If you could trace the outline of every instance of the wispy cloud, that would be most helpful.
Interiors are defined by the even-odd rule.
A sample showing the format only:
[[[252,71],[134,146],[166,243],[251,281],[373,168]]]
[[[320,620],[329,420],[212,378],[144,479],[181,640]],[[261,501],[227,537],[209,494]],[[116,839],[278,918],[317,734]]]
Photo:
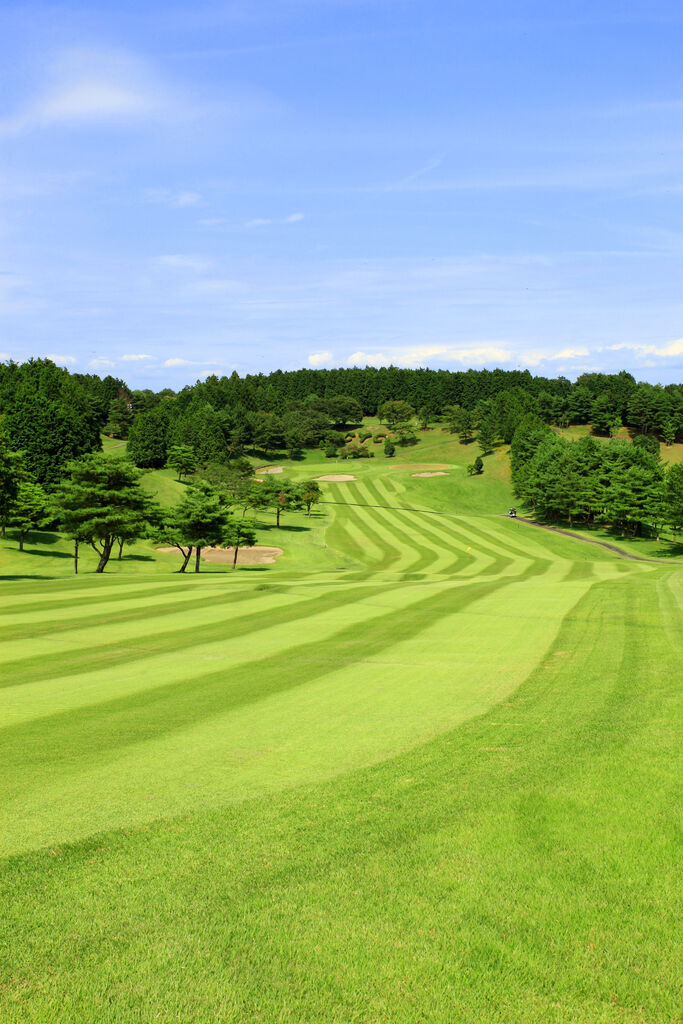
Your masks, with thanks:
[[[607,351],[632,351],[639,355],[643,356],[656,357],[662,359],[680,356],[683,356],[683,339],[679,339],[663,346],[656,346],[651,344],[645,345],[625,343],[621,343],[605,347]]]
[[[144,196],[148,202],[166,205],[172,208],[181,208],[198,206],[203,203],[203,196],[198,192],[190,190],[177,190],[166,188],[152,188],[144,190]]]
[[[115,368],[115,363],[105,358],[97,358],[90,360],[88,364],[89,368],[97,370],[107,370]]]
[[[590,354],[588,348],[564,348],[557,352],[552,352],[536,350],[525,351],[521,353],[520,358],[521,362],[525,365],[531,367],[537,366],[546,361],[563,361],[584,358]]]
[[[121,360],[125,362],[133,362],[149,360],[153,358],[151,355],[145,354],[125,354],[121,356]]]
[[[76,49],[63,52],[50,66],[47,86],[37,97],[13,114],[0,120],[0,135],[10,135],[54,125],[74,126],[91,123],[120,123],[165,116],[172,104],[170,93],[139,57],[121,51]]]
[[[211,261],[201,255],[177,253],[178,254],[168,254],[157,257],[154,262],[159,266],[177,269],[183,269],[190,270],[198,274],[206,272],[211,267]]]
[[[246,227],[260,227],[272,225],[289,224],[297,223],[303,220],[305,215],[300,212],[294,212],[282,218],[254,218],[246,222]]]

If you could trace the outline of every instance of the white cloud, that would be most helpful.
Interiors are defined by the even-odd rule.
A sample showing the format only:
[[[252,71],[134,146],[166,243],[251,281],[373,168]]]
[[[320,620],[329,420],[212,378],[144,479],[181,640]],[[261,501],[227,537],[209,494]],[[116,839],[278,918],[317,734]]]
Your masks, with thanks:
[[[491,345],[462,348],[442,345],[424,346],[394,348],[386,352],[369,353],[361,351],[353,353],[347,360],[348,365],[363,365],[384,366],[392,364],[396,366],[409,367],[425,366],[435,359],[438,363],[455,362],[469,366],[482,366],[488,364],[510,363],[514,361],[514,353],[498,345]]]
[[[211,367],[216,365],[214,362],[189,360],[179,357],[175,357],[164,360],[163,366],[169,368],[191,366],[198,366]]]
[[[390,365],[392,361],[389,357],[382,353],[366,353],[361,350],[350,355],[346,361],[348,366],[364,366],[368,365],[375,366],[386,366]]]
[[[175,208],[191,207],[203,204],[203,198],[200,193],[188,190],[173,190],[166,188],[156,188],[154,189],[147,189],[144,194],[148,201],[165,205]]]
[[[157,117],[170,112],[173,105],[172,98],[143,62],[133,55],[118,51],[74,49],[63,52],[52,65],[49,72],[49,83],[41,95],[13,116],[0,121],[0,134],[14,134],[45,126],[124,122]]]
[[[60,366],[68,366],[75,365],[77,361],[75,357],[70,355],[48,354],[44,357]]]
[[[538,366],[540,363],[548,361],[571,360],[579,358],[584,358],[590,354],[588,348],[566,348],[556,352],[546,352],[539,350],[528,350],[521,353],[520,360],[524,365],[532,367]]]
[[[294,212],[280,219],[274,218],[255,218],[246,222],[246,227],[259,227],[272,225],[297,223],[303,220],[305,215],[300,212]]]
[[[93,369],[99,369],[101,370],[114,368],[115,363],[105,358],[96,358],[89,361],[88,366]]]
[[[324,351],[322,352],[313,353],[308,356],[308,362],[310,366],[315,367],[321,366],[332,361],[333,357],[332,353],[328,351]]]
[[[149,360],[153,358],[151,355],[145,354],[124,354],[121,358],[122,361],[129,362],[138,361]]]
[[[189,269],[196,273],[204,273],[211,265],[211,261],[199,255],[193,254],[180,254],[169,254],[158,257],[155,261],[157,265],[167,267],[178,269]]]
[[[606,347],[608,351],[614,351],[629,350],[643,356],[654,356],[658,358],[668,358],[683,355],[683,339],[678,339],[664,346],[644,345],[622,343]]]

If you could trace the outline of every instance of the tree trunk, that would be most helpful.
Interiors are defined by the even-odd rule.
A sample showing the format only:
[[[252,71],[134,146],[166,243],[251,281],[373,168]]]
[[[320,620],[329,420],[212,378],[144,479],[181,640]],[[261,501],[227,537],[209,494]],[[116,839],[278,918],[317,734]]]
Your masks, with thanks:
[[[74,574],[78,574],[79,545],[79,540],[76,538],[74,541]]]
[[[310,517],[311,513],[311,504],[313,504],[309,502],[308,504],[307,502],[307,516]]]
[[[193,549],[190,544],[186,553],[183,548],[178,545],[180,550],[183,555],[184,560],[181,568],[179,573],[184,573],[186,569],[190,559]]]
[[[200,573],[200,561],[201,547],[197,545],[196,550],[195,573]]]
[[[122,552],[125,541],[123,539],[119,539],[118,544],[119,544],[118,559],[119,561],[122,560]]]
[[[24,539],[25,533],[24,535],[24,531],[20,531],[19,534],[19,550],[23,552]]]
[[[280,522],[281,508],[278,506],[276,510],[276,526],[279,530],[280,526]]]
[[[103,545],[98,565],[96,569],[96,573],[103,573],[105,567],[109,560],[114,543],[113,538],[107,538],[103,541]]]
[[[233,567],[233,571],[236,567],[237,559],[238,557],[239,547],[240,546],[236,545],[234,550]]]

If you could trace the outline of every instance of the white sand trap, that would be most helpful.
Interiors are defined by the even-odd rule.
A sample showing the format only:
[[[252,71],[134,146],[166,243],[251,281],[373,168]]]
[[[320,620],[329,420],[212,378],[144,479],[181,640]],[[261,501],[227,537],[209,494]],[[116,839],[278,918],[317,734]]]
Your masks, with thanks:
[[[356,476],[345,474],[338,474],[336,475],[327,475],[316,478],[318,481],[325,482],[347,482],[356,480]]]
[[[282,473],[284,468],[281,466],[275,466],[271,467],[261,467],[254,472],[261,474],[278,474]]]
[[[257,546],[250,548],[240,548],[237,560],[237,565],[261,565],[274,563],[277,557],[283,554],[283,550],[276,547]],[[201,555],[202,559],[208,562],[220,564],[233,564],[234,548],[203,548]],[[178,548],[174,547],[162,547],[157,549],[159,552],[180,555]],[[194,550],[190,562],[195,558]]]
[[[436,471],[434,472],[429,472],[413,473],[411,477],[418,477],[422,478],[444,476],[449,475],[445,472],[441,471]]]

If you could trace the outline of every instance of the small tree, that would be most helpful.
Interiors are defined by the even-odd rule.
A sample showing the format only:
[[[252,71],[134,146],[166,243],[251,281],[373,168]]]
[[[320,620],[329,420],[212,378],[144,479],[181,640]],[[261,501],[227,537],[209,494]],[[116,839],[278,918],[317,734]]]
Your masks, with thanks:
[[[23,459],[23,454],[10,449],[8,436],[3,433],[0,437],[0,517],[2,534],[4,538],[7,523],[11,512],[12,506],[17,496],[19,485],[24,476]]]
[[[197,467],[197,458],[194,449],[188,445],[174,445],[169,448],[168,452],[167,465],[178,473],[178,481],[180,482],[183,476],[187,476],[196,471]]]
[[[384,445],[384,454],[387,458],[391,458],[395,456],[395,446],[390,438],[386,438]]]
[[[482,458],[479,456],[477,456],[473,463],[469,464],[467,468],[468,475],[478,475],[482,473],[484,464]]]
[[[243,524],[232,521],[230,521],[224,531],[223,538],[223,543],[232,548],[234,552],[233,563],[233,571],[236,567],[239,550],[243,547],[253,547],[256,542],[256,533],[252,528],[248,527]]]
[[[314,480],[304,481],[300,486],[300,493],[301,499],[306,508],[308,517],[310,517],[312,505],[319,503],[322,496],[322,490],[319,483]]]
[[[683,464],[673,464],[668,470],[665,478],[664,508],[665,520],[672,530],[676,543],[679,534],[683,529]]]
[[[256,507],[273,510],[276,517],[276,527],[280,529],[280,517],[283,512],[302,509],[304,503],[300,487],[287,479],[276,482],[271,478],[266,480],[255,497],[258,502]]]
[[[48,518],[47,512],[48,506],[47,497],[43,489],[39,484],[24,479],[19,484],[16,497],[11,507],[9,519],[9,524],[17,529],[19,536],[19,550],[23,552],[24,539],[26,534],[44,524]]]
[[[675,442],[676,436],[676,429],[673,421],[671,418],[667,418],[662,425],[662,437],[666,446],[669,447]]]
[[[133,421],[133,414],[129,404],[124,397],[116,397],[110,403],[107,423],[104,428],[105,433],[117,438],[126,438],[128,434]]]
[[[415,444],[417,440],[412,424],[408,422],[396,423],[395,432],[398,444],[403,447]]]
[[[391,400],[383,403],[381,407],[381,420],[392,430],[400,423],[404,423],[412,418],[415,413],[413,407],[408,403],[402,400]]]
[[[483,417],[479,425],[477,439],[483,455],[491,451],[496,437],[496,432],[493,420],[489,417]]]
[[[195,573],[199,573],[201,552],[204,547],[219,546],[223,544],[230,521],[226,498],[207,483],[201,482],[189,486],[178,505],[168,512],[161,527],[156,534],[156,539],[165,541],[178,548],[184,558],[180,572],[185,572],[193,550],[195,551]]]
[[[430,408],[423,406],[418,411],[418,418],[420,429],[424,431],[428,429],[432,417]]]

